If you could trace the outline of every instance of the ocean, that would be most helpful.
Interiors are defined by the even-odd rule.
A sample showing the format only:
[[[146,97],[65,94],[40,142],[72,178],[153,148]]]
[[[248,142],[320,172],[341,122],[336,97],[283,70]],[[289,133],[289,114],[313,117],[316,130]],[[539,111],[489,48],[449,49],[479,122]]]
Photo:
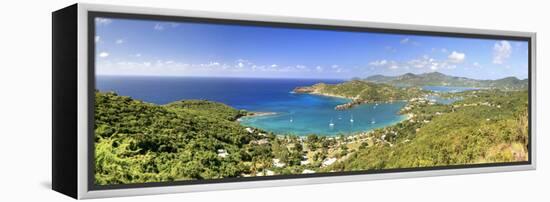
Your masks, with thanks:
[[[473,90],[479,90],[480,88],[467,87],[463,87],[443,86],[423,86],[422,89],[431,91],[439,93],[456,93]],[[451,104],[455,102],[464,99],[460,97],[449,98],[445,98],[438,96],[434,95],[431,95],[427,97],[427,98],[438,103],[445,104]]]
[[[407,103],[399,102],[380,104],[364,104],[345,111],[333,110],[336,105],[346,103],[347,99],[305,94],[295,94],[291,92],[295,87],[312,85],[321,82],[332,84],[344,82],[343,80],[309,79],[270,79],[248,78],[212,78],[190,77],[148,77],[126,76],[97,76],[96,81],[96,89],[103,91],[113,91],[121,95],[128,96],[140,100],[161,105],[180,100],[189,99],[202,99],[224,103],[234,108],[257,112],[274,112],[273,115],[249,117],[245,117],[240,120],[242,125],[261,129],[283,135],[288,134],[303,136],[311,134],[326,136],[345,135],[361,131],[366,131],[392,125],[402,120],[406,117],[397,113]]]
[[[463,87],[445,86],[423,86],[422,89],[436,92],[453,93],[461,92],[466,91],[474,90],[478,90],[481,88],[467,87]]]

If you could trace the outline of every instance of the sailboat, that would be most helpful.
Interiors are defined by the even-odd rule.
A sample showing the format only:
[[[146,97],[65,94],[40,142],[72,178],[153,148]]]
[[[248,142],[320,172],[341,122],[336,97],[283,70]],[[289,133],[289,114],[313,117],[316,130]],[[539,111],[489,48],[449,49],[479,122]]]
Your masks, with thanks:
[[[290,122],[292,123],[293,122],[293,118],[291,117],[289,121]]]
[[[354,122],[353,115],[351,115],[350,122],[353,123]]]
[[[371,124],[375,124],[376,123],[374,119],[374,117],[371,121]]]
[[[334,125],[332,118],[329,124],[330,127],[333,127]]]

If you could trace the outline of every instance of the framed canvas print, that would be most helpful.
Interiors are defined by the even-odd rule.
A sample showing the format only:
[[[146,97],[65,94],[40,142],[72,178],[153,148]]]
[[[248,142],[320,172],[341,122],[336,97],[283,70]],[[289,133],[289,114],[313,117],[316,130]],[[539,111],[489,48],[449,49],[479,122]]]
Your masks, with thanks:
[[[316,19],[85,4],[76,4],[53,13],[53,189],[75,198],[89,198],[217,190],[257,187],[446,175],[527,170],[535,169],[535,33]]]

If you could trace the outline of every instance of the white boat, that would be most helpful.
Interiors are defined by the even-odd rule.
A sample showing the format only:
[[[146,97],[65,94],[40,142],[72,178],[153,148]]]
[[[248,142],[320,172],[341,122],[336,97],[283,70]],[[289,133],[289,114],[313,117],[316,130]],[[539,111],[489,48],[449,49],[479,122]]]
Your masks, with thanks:
[[[353,123],[354,122],[353,115],[351,115],[350,122]]]
[[[289,121],[290,122],[292,123],[293,122],[293,118],[291,117]]]
[[[333,127],[334,125],[332,118],[329,124],[330,127]]]
[[[376,123],[374,119],[372,119],[371,122],[371,124],[375,124]]]

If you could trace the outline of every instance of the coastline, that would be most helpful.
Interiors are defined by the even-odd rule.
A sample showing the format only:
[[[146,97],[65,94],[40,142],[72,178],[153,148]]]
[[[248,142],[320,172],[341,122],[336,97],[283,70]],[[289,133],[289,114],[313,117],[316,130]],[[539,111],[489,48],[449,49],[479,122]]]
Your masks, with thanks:
[[[347,99],[351,101],[352,101],[355,99],[351,97],[348,97],[340,95],[331,94],[327,93],[314,92],[310,92],[308,93],[300,93],[301,94],[308,94],[312,95],[323,96],[337,98]],[[299,93],[299,92],[293,92],[295,93]]]
[[[243,118],[259,117],[264,116],[268,116],[277,115],[277,113],[275,112],[250,112],[246,115],[241,117],[239,117],[236,121],[240,122],[242,119]]]
[[[292,93],[301,94],[306,94],[320,96],[330,97],[335,98],[339,98],[349,100],[346,103],[337,105],[333,108],[336,110],[344,110],[348,109],[364,104],[375,104],[390,103],[404,101],[402,102],[407,102],[407,100],[396,100],[380,101],[376,101],[362,100],[358,99],[355,97],[350,97],[339,95],[327,93],[323,93],[315,91],[304,91],[300,92],[300,91],[293,90]]]

